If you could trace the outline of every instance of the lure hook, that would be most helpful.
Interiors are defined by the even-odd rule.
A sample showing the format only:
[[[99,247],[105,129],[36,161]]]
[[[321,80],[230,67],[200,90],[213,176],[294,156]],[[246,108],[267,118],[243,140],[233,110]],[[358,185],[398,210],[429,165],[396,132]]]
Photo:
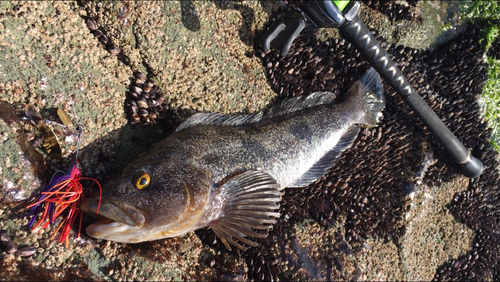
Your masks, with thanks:
[[[79,214],[80,216],[78,234],[77,238],[80,238],[82,219],[82,215],[79,207],[83,194],[95,183],[99,188],[101,198],[102,190],[100,183],[93,178],[81,176],[81,168],[78,157],[83,129],[80,125],[75,128],[78,132],[77,147],[75,157],[66,173],[61,171],[57,171],[46,185],[42,189],[40,193],[33,202],[25,208],[30,210],[27,216],[31,217],[28,227],[32,230],[40,226],[44,229],[50,225],[55,226],[59,216],[63,217],[55,231],[52,237],[53,239],[60,230],[59,242],[64,242],[68,247],[68,239],[71,229],[75,222]],[[84,190],[81,180],[90,180],[94,183]],[[61,215],[69,208],[66,216]],[[97,211],[98,214],[100,204],[100,199]]]

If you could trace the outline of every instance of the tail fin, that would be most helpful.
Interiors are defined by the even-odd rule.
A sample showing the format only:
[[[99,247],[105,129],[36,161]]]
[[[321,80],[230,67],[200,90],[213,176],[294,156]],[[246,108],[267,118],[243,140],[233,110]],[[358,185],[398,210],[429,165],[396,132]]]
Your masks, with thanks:
[[[362,76],[359,80],[359,88],[358,90],[362,96],[362,102],[364,105],[365,114],[364,123],[370,126],[376,126],[379,121],[383,118],[382,111],[384,109],[385,103],[383,92],[383,88],[381,80],[379,75],[374,68],[370,68],[370,70]]]

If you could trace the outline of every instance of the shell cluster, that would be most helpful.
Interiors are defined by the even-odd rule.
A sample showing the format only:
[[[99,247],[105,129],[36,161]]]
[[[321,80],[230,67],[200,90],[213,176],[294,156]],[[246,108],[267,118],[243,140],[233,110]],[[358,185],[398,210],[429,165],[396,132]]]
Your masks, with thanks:
[[[117,56],[121,54],[121,49],[116,45],[105,35],[103,31],[98,25],[94,18],[87,18],[86,21],[87,26],[93,35],[104,45],[105,45],[108,52],[113,55],[117,55]]]
[[[128,114],[130,122],[133,124],[139,124],[144,126],[149,125],[154,125],[157,119],[163,119],[167,117],[167,112],[168,108],[161,90],[151,79],[147,79],[145,75],[139,71],[134,74],[134,83],[130,86],[125,103],[126,110]]]
[[[395,241],[404,233],[404,214],[406,207],[406,196],[416,178],[430,186],[451,179],[461,173],[431,134],[391,87],[384,85],[386,100],[383,122],[374,130],[362,130],[351,150],[345,152],[329,174],[307,189],[287,189],[282,201],[280,212],[283,216],[266,239],[259,240],[260,245],[246,251],[244,255],[249,271],[249,279],[260,280],[281,279],[294,281],[300,268],[288,262],[290,276],[286,276],[282,268],[284,264],[275,264],[283,257],[269,250],[282,250],[293,242],[289,237],[277,242],[273,238],[278,238],[293,225],[306,219],[312,219],[324,227],[333,226],[339,218],[345,218],[345,244],[356,250],[362,247],[364,241],[370,237],[380,237]],[[489,247],[500,245],[500,230],[497,216],[500,212],[498,177],[495,167],[499,165],[488,142],[490,131],[481,117],[481,112],[476,100],[487,78],[486,67],[481,55],[485,47],[479,43],[480,33],[476,28],[468,27],[461,34],[431,51],[423,51],[387,43],[375,34],[381,44],[388,52],[411,84],[438,115],[472,153],[483,161],[485,169],[482,177],[472,181],[467,191],[457,195],[452,202],[450,209],[456,218],[477,232],[476,242],[471,252],[438,268],[435,280],[493,279],[492,271],[500,257],[500,251]],[[275,52],[263,53],[256,45],[256,55],[261,57],[272,88],[282,97],[290,97],[320,91],[336,89],[337,98],[341,100],[348,87],[364,73],[369,66],[346,40],[334,39],[320,44],[311,30],[304,30],[294,42],[287,57],[280,57]],[[431,155],[437,162],[429,166],[428,159],[420,157],[418,153]],[[211,235],[206,234],[201,237],[208,242],[217,241]],[[339,274],[344,266],[338,260],[335,265]],[[422,144],[427,144],[429,152],[422,153]],[[353,278],[346,276],[337,276],[333,280]],[[330,258],[338,256],[335,250],[331,250]]]
[[[127,98],[125,102],[125,107],[131,124],[139,124],[145,126],[155,124],[157,119],[164,119],[166,116],[167,108],[162,91],[152,80],[147,78],[142,72],[135,72],[133,81],[127,94]],[[123,59],[123,54],[121,50],[117,45],[113,44],[109,38],[104,33],[93,18],[88,18],[86,21],[87,26],[93,35],[97,37],[101,43],[105,45],[108,52],[111,54],[118,56],[118,59]]]
[[[11,241],[11,238],[6,230],[0,230],[0,246],[4,249],[7,254],[14,254],[21,257],[27,257],[32,255],[36,253],[37,249],[37,248],[30,246],[25,246],[18,249]]]

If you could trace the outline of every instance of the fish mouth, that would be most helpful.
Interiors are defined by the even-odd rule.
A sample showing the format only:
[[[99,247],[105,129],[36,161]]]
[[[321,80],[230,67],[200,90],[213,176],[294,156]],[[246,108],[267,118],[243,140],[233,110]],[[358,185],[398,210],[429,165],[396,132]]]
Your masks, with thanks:
[[[142,228],[144,224],[145,220],[144,214],[136,208],[125,204],[121,204],[114,201],[103,199],[100,204],[99,210],[97,211],[99,204],[99,199],[88,199],[83,202],[80,207],[82,211],[87,213],[94,217],[99,219],[98,221],[90,225],[86,229],[86,233],[91,236],[96,238],[113,240],[113,237],[125,233]]]

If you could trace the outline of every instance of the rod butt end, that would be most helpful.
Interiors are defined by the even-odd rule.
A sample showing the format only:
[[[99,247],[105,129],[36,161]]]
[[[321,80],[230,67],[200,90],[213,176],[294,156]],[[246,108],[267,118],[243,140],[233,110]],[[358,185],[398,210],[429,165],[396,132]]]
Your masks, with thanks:
[[[459,164],[462,174],[470,178],[475,178],[480,176],[483,171],[483,166],[482,162],[478,159],[471,155],[469,155],[469,161],[465,163],[461,164]]]

